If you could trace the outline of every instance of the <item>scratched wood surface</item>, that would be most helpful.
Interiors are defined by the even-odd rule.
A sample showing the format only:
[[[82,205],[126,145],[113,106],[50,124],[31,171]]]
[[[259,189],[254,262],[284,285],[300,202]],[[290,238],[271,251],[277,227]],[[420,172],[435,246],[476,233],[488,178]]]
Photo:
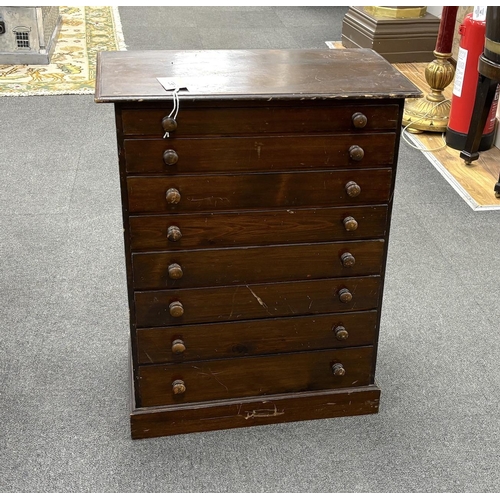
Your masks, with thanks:
[[[372,100],[361,101],[357,100],[345,103],[303,103],[301,107],[295,106],[254,106],[246,108],[215,108],[211,107],[202,109],[195,108],[188,102],[182,105],[182,118],[178,122],[176,130],[171,135],[177,137],[191,136],[234,135],[276,134],[289,133],[301,134],[338,132],[345,133],[358,133],[396,129],[399,116],[399,107],[393,104],[383,105],[373,104]],[[131,109],[129,104],[122,109],[123,131],[126,136],[152,136],[163,137],[165,133],[162,126],[162,119],[171,112],[171,108]],[[354,127],[352,116],[357,112],[362,112],[367,118],[366,125],[361,129]]]
[[[384,165],[392,165],[396,134],[387,132],[376,134],[324,135],[307,136],[303,135],[240,137],[236,138],[221,138],[159,139],[125,140],[125,153],[128,173],[165,173],[169,175],[192,173],[263,171],[324,169],[335,167],[369,168]],[[173,150],[179,158],[174,165],[166,165],[162,158],[165,150]],[[358,146],[365,152],[361,160],[351,159],[350,150],[352,146]]]
[[[216,286],[273,282],[280,282],[350,276],[380,275],[385,245],[384,240],[368,240],[366,241],[288,245],[276,245],[265,247],[244,247],[229,249],[188,250],[132,254],[132,263],[134,270],[134,281],[133,285],[136,290],[145,290]],[[175,264],[181,268],[183,276],[171,278],[168,267]]]
[[[129,211],[133,213],[189,212],[202,211],[273,208],[274,207],[327,207],[347,205],[360,205],[384,203],[388,201],[391,188],[392,169],[374,169],[368,172],[364,169],[279,173],[209,175],[196,177],[187,175],[171,177],[129,176],[127,180]],[[181,201],[175,206],[169,205],[166,199],[166,191],[171,188],[177,189],[181,195]],[[352,198],[347,194],[346,184],[351,181],[355,182],[362,188],[359,196]]]
[[[326,49],[267,50],[163,50],[100,52],[97,57],[96,100],[100,102],[143,101],[160,101],[171,97],[171,93],[162,87],[157,78],[181,79],[188,91],[179,93],[181,102],[192,99],[230,101],[252,98],[258,100],[299,100],[324,98],[336,100],[362,98],[402,98],[417,94],[417,89],[376,52],[365,49],[348,49],[337,51]]]
[[[380,277],[363,277],[361,278],[340,278],[281,283],[229,286],[218,287],[135,292],[136,318],[138,327],[148,327],[263,318],[292,316],[373,309],[379,306]],[[179,317],[171,317],[168,305],[175,301],[181,301],[185,313]],[[345,287],[352,293],[352,301],[345,303],[340,301],[338,292]]]
[[[383,280],[396,155],[404,98],[418,95],[418,89],[375,52],[364,50],[324,51],[163,51],[99,55],[96,101],[115,103],[123,210],[131,334],[132,436],[137,438],[304,419],[373,413],[378,410],[379,389],[373,385]],[[170,112],[171,93],[163,91],[156,76],[195,78],[180,95],[180,110],[176,126],[164,137],[162,121]],[[342,267],[351,257],[355,258],[354,269]],[[332,366],[337,362],[343,365],[335,376]],[[226,65],[215,63],[222,57]]]
[[[176,363],[187,361],[221,358],[236,358],[264,354],[275,354],[286,352],[316,350],[368,345],[373,343],[377,325],[377,310],[360,312],[319,315],[291,318],[277,318],[234,322],[138,329],[137,334],[139,364]],[[185,351],[176,355],[172,350],[172,343],[179,340],[184,343]],[[342,326],[347,332],[347,337],[336,337],[335,329]]]
[[[277,395],[255,398],[245,398],[194,404],[185,404],[146,408],[136,408],[132,399],[131,434],[133,439],[147,438],[187,433],[273,424],[303,420],[352,416],[377,413],[379,407],[380,391],[374,384],[366,387],[355,387],[342,390],[331,390],[313,391],[291,394]]]
[[[274,394],[363,386],[369,384],[373,347],[361,347],[318,351],[240,358],[236,364],[232,359],[189,362],[181,364],[149,365],[138,367],[138,386],[139,400],[143,406],[152,406],[185,403]],[[186,388],[183,394],[173,394],[172,383],[176,380],[182,380]],[[332,366],[336,363],[341,363],[345,370],[345,376],[335,376],[332,371]]]
[[[428,154],[434,157],[444,171],[453,178],[458,185],[458,189],[462,189],[466,193],[481,207],[491,206],[500,208],[500,199],[495,197],[493,188],[499,177],[500,171],[500,150],[493,146],[490,150],[481,152],[479,159],[468,166],[460,157],[460,151],[454,149],[447,146],[441,133],[429,133],[415,134],[416,139],[421,142],[424,149],[431,150]],[[426,63],[399,63],[394,65],[399,70],[424,92],[428,94],[429,90],[424,74]],[[445,98],[452,99],[453,83],[444,90]]]
[[[375,238],[384,238],[386,231],[387,205],[375,205],[366,207],[354,207],[266,210],[267,211],[207,213],[136,216],[129,217],[131,247],[132,251],[199,249],[256,245],[307,243]],[[183,238],[173,242],[168,240],[167,231],[172,225],[180,228]],[[344,221],[347,217],[353,217],[357,224],[357,229],[347,230]]]

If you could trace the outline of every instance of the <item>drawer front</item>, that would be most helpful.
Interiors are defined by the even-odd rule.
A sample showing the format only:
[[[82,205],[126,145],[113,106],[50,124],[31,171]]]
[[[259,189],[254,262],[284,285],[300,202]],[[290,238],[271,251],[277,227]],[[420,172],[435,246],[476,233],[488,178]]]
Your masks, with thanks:
[[[208,359],[241,357],[268,354],[329,349],[368,345],[374,343],[377,325],[377,311],[363,312],[246,321],[140,329],[137,330],[137,350],[139,364],[151,364],[188,361]]]
[[[220,138],[172,139],[163,140],[149,139],[136,140],[126,139],[124,143],[127,173],[164,173],[173,174],[260,171],[298,170],[353,166],[358,168],[367,168],[393,164],[396,133],[382,133],[369,135],[309,136],[296,136],[276,137],[262,136],[238,138]],[[175,152],[175,158],[164,161],[165,151]]]
[[[398,123],[399,109],[397,105],[378,106],[366,105],[359,102],[344,106],[290,107],[285,106],[242,108],[190,108],[181,103],[181,107],[177,120],[177,129],[170,134],[176,137],[187,135],[229,135],[287,133],[355,132],[361,132],[379,130],[395,130]],[[124,135],[146,135],[163,137],[164,131],[162,124],[163,118],[169,115],[172,109],[171,103],[167,103],[163,109],[122,109],[122,126]],[[366,125],[362,128],[355,128],[353,117],[354,113],[362,113],[366,118]]]
[[[136,251],[197,249],[254,245],[309,243],[340,240],[344,241],[373,238],[384,238],[386,233],[387,205],[378,206],[304,209],[222,213],[176,214],[147,216],[132,216],[129,220],[131,250]],[[182,237],[176,241],[169,241],[168,236],[168,227],[177,226],[181,232]]]
[[[179,364],[140,366],[138,370],[138,380],[139,396],[142,406],[156,406],[245,397],[361,386],[369,385],[373,350],[370,346],[317,352],[308,352],[221,360],[188,362]],[[179,381],[176,387],[178,391],[180,380],[186,392],[174,394],[173,387],[174,381]],[[346,373],[342,376],[334,374],[334,365],[341,365]]]
[[[321,172],[313,172],[225,175],[160,177],[128,177],[127,181],[129,212],[133,213],[192,212],[206,210],[213,211],[260,208],[313,206],[320,207],[386,203],[390,194],[392,173],[391,169],[378,169],[366,170],[356,169]],[[173,204],[167,198],[168,189],[177,189],[181,200]],[[353,197],[348,194],[349,183],[354,183],[360,187],[359,195]]]
[[[203,287],[282,281],[290,281],[348,276],[380,275],[384,250],[384,239],[357,242],[325,243],[209,250],[191,250],[172,252],[132,254],[134,289],[139,290],[149,290],[170,288]]]
[[[380,288],[380,277],[365,277],[363,278],[341,278],[282,283],[229,286],[220,287],[134,292],[137,327],[150,327],[266,318],[296,316],[313,314],[369,310],[378,307]],[[350,292],[351,300],[347,302],[341,301],[341,292],[346,289]],[[347,300],[348,296],[344,291],[343,298]]]

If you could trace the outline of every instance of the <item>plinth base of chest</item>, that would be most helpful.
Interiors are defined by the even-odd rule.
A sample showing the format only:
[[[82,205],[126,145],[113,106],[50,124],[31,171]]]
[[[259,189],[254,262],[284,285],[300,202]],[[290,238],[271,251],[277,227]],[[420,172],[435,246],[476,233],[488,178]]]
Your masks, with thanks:
[[[379,407],[380,389],[375,385],[351,389],[319,391],[302,393],[275,395],[267,397],[233,399],[199,404],[136,408],[132,403],[131,420],[131,435],[133,439],[167,436],[179,434],[237,428],[297,421],[361,415],[377,413]]]

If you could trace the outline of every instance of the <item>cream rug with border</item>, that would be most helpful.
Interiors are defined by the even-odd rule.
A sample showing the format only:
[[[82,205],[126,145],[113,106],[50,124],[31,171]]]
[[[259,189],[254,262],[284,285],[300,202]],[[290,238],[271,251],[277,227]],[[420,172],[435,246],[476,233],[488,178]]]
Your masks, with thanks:
[[[0,96],[20,96],[74,94],[92,94],[95,90],[95,78],[96,56],[99,51],[109,51],[126,50],[118,11],[118,7],[102,6],[93,7],[89,6],[78,6],[76,7],[60,7],[60,14],[62,18],[62,23],[56,46],[49,65],[0,65]]]

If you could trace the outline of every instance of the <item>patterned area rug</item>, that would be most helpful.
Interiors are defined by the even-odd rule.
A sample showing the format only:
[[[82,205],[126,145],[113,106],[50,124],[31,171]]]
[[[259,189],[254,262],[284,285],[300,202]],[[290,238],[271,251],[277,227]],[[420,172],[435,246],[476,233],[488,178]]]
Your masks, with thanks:
[[[61,94],[94,94],[96,55],[98,51],[107,51],[126,50],[117,7],[100,7],[79,6],[77,7],[60,7],[60,14],[62,18],[61,28],[54,52],[49,65],[0,65],[0,96],[54,95]]]

